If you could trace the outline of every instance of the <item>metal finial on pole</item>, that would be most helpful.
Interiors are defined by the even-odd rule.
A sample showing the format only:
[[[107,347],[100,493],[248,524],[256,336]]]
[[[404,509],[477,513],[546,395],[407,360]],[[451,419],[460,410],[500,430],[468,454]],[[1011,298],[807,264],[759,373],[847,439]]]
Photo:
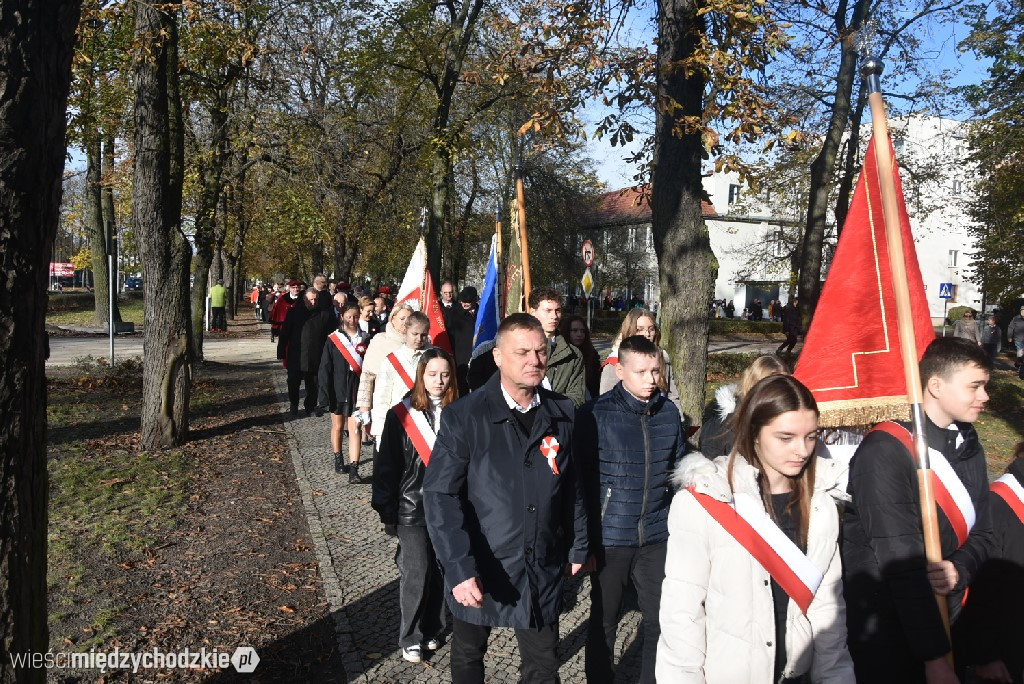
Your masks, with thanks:
[[[869,56],[865,58],[860,67],[860,72],[865,84],[868,95],[882,92],[881,88],[880,77],[884,70],[884,63],[879,59],[873,56]]]

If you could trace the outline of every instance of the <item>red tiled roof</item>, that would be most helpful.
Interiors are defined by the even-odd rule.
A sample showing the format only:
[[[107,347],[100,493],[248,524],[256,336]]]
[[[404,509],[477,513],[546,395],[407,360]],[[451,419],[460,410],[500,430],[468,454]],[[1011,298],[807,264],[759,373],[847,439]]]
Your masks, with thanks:
[[[652,216],[648,198],[635,188],[626,188],[605,193],[594,197],[591,204],[584,209],[581,222],[584,227],[626,225],[650,222]],[[716,216],[717,213],[713,205],[706,200],[702,200],[702,214],[706,217]]]

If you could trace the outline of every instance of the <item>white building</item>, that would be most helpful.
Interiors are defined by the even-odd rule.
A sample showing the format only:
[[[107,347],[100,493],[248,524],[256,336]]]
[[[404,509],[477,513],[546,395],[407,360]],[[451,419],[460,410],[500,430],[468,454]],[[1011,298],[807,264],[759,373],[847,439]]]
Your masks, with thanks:
[[[966,211],[966,202],[971,195],[969,166],[967,162],[966,123],[935,117],[916,117],[892,122],[897,159],[900,165],[901,179],[931,314],[936,323],[941,323],[946,307],[965,305],[980,309],[982,304],[979,287],[965,278],[972,273],[972,239],[967,230],[971,220]],[[712,173],[704,176],[703,184],[710,201],[702,206],[713,250],[720,264],[713,298],[733,301],[738,313],[757,298],[765,304],[773,298],[788,302],[791,265],[787,262],[803,226],[807,200],[774,207],[770,197],[746,197],[746,187],[735,173]],[[657,272],[650,232],[651,210],[634,190],[616,190],[597,197],[595,206],[583,221],[583,231],[597,237],[598,246],[641,240],[649,247],[648,262]],[[644,281],[643,292],[628,293],[652,302],[659,299],[657,276],[650,276]],[[834,225],[830,225],[826,233],[823,277],[826,273],[834,246]],[[939,297],[941,284],[950,283],[953,296],[948,301]],[[867,129],[862,139],[866,141],[871,132]]]

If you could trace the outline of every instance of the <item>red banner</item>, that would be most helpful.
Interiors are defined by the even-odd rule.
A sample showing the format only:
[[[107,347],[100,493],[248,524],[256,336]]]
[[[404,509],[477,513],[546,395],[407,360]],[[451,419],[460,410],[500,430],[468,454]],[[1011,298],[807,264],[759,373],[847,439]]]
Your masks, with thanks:
[[[872,140],[867,149],[864,164],[824,287],[805,341],[794,375],[811,390],[822,411],[856,409],[870,412],[883,405],[907,405],[907,392],[903,370],[895,301],[892,283],[874,144],[891,145],[890,140]],[[935,338],[897,167],[893,172],[898,197],[900,222],[918,356]],[[871,424],[879,419],[861,421]]]
[[[430,321],[429,333],[432,345],[440,348],[452,355],[453,349],[445,324],[442,307],[431,275],[428,269],[425,273],[424,300],[421,310],[427,315]]]

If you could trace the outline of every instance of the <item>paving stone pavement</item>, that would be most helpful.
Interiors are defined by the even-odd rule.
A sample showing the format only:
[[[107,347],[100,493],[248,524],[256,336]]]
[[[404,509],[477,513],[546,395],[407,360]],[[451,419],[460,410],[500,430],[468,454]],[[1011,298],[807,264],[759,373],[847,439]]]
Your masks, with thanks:
[[[347,476],[334,473],[329,437],[329,416],[288,419],[285,374],[278,369],[273,374],[290,444],[293,461],[323,579],[323,584],[336,626],[339,648],[349,683],[450,682],[450,615],[445,645],[425,662],[416,665],[403,660],[396,643],[399,621],[398,572],[394,561],[397,541],[385,534],[376,514],[370,507],[371,448],[364,447],[360,473],[368,482],[349,486]],[[589,611],[589,579],[577,578],[567,582],[560,628],[561,681],[567,684],[585,682],[583,657]],[[518,653],[512,629],[493,630],[485,662],[487,682],[519,682]],[[639,677],[640,641],[636,639],[640,618],[634,602],[620,622],[616,647],[616,682],[636,682]]]

